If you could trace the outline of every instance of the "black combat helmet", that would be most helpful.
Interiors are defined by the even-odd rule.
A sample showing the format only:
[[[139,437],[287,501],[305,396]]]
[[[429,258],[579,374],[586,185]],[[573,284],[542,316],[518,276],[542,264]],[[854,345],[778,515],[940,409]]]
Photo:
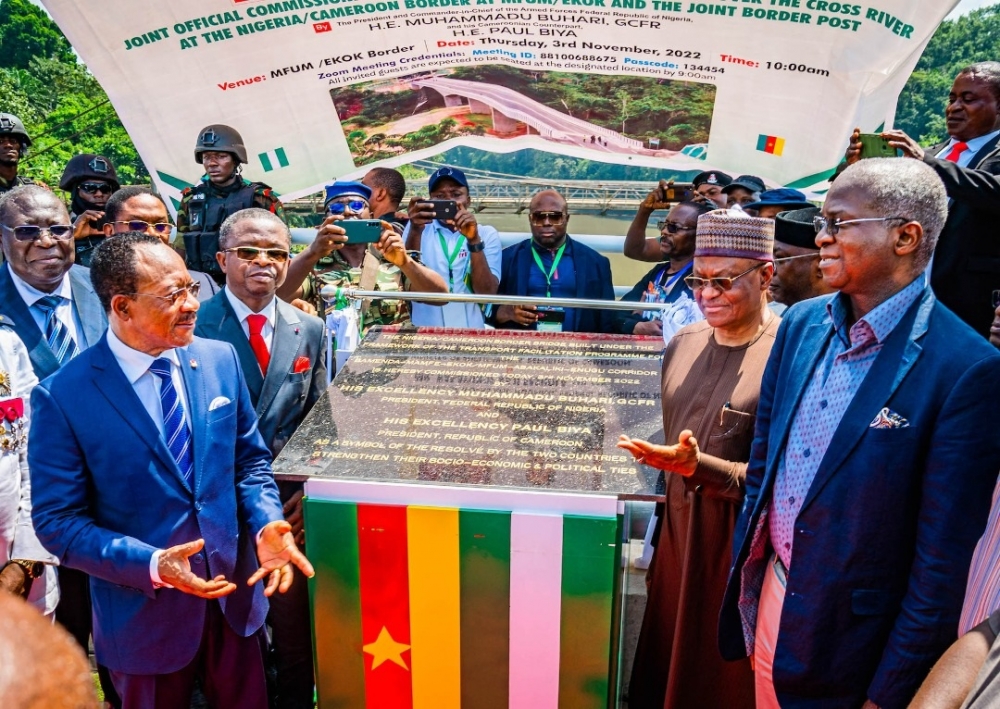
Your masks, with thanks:
[[[6,134],[18,136],[24,147],[30,147],[32,142],[21,120],[15,115],[8,113],[0,113],[0,135]]]
[[[242,137],[233,127],[220,124],[208,126],[199,132],[194,153],[195,159],[198,164],[202,164],[202,153],[212,151],[229,153],[235,156],[238,163],[248,164],[247,154]]]
[[[111,184],[114,192],[121,188],[114,165],[105,157],[93,154],[80,154],[72,158],[67,164],[59,183],[59,188],[66,191],[72,192],[80,182],[90,179],[102,180]]]

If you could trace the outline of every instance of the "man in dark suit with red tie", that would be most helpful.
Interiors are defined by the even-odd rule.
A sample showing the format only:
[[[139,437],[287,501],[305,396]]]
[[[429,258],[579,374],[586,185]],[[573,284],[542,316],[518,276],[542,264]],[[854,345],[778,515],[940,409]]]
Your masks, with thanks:
[[[881,134],[904,156],[921,160],[932,167],[945,184],[949,200],[949,216],[936,248],[931,273],[931,285],[939,299],[980,334],[989,336],[994,310],[990,294],[1000,286],[1000,238],[996,226],[1000,213],[1000,68],[1000,62],[981,62],[962,69],[954,80],[947,102],[946,121],[949,140],[925,150],[914,140],[898,129]],[[856,129],[846,156],[848,164],[861,158],[860,131]]]
[[[263,209],[245,209],[230,216],[220,228],[218,262],[226,277],[225,288],[203,305],[197,316],[196,335],[230,343],[236,350],[259,421],[259,430],[273,457],[277,455],[328,386],[324,352],[324,324],[319,318],[305,314],[274,296],[277,289],[285,279],[289,260],[290,234],[286,225],[277,216]],[[307,585],[300,574],[287,594],[272,597],[269,617],[277,672],[277,708],[284,709],[313,708],[312,654]],[[302,543],[302,483],[278,482],[286,519],[291,523],[298,542]]]

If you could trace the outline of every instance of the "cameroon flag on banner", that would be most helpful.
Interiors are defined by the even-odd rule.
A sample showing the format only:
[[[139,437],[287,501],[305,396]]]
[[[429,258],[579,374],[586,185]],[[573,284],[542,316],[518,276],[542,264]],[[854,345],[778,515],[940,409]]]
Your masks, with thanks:
[[[311,582],[320,708],[379,709],[606,708],[608,701],[614,589],[619,556],[617,518],[611,518],[338,502],[306,498],[307,546],[317,574]]]
[[[779,157],[782,155],[785,144],[785,139],[777,136],[759,135],[756,149],[769,154],[773,154]]]

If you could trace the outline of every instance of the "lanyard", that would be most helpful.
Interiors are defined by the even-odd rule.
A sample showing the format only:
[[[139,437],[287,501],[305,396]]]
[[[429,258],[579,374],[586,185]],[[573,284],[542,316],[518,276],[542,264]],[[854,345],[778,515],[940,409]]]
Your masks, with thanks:
[[[555,254],[550,270],[547,273],[539,255],[534,247],[530,247],[535,262],[546,279],[547,285],[547,292],[546,297],[551,297],[551,282],[553,276],[556,272],[566,246],[565,240]]]
[[[674,284],[693,269],[693,261],[676,273],[668,277],[662,288],[665,293],[669,293]],[[666,265],[656,280],[658,283],[666,274],[666,270],[670,267]]]
[[[453,251],[449,253],[446,241],[440,230],[437,230],[437,233],[442,251],[448,261],[449,281],[449,292],[454,292],[454,287],[455,283],[453,275],[454,265],[462,248],[463,244],[465,240],[463,235],[458,239]]]

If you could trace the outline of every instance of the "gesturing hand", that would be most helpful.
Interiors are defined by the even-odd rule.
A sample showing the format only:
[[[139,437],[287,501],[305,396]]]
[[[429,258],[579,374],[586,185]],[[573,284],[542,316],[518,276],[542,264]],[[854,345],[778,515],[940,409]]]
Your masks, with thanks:
[[[172,547],[165,550],[159,555],[157,569],[161,581],[184,593],[208,599],[219,598],[227,595],[236,590],[236,585],[226,580],[223,574],[209,580],[203,579],[192,572],[189,557],[201,551],[204,546],[204,539],[194,541]]]
[[[639,439],[632,439],[625,435],[620,436],[617,446],[630,452],[638,462],[659,469],[689,477],[696,471],[699,462],[700,452],[697,442],[691,430],[684,429],[679,435],[678,444],[670,446],[653,444]]]
[[[303,554],[297,548],[290,524],[285,520],[270,522],[263,528],[257,543],[257,555],[260,567],[248,580],[248,585],[253,585],[269,574],[267,585],[264,591],[265,596],[271,596],[276,590],[284,594],[290,587],[293,580],[292,564],[296,565],[308,578],[315,575],[313,567]]]

